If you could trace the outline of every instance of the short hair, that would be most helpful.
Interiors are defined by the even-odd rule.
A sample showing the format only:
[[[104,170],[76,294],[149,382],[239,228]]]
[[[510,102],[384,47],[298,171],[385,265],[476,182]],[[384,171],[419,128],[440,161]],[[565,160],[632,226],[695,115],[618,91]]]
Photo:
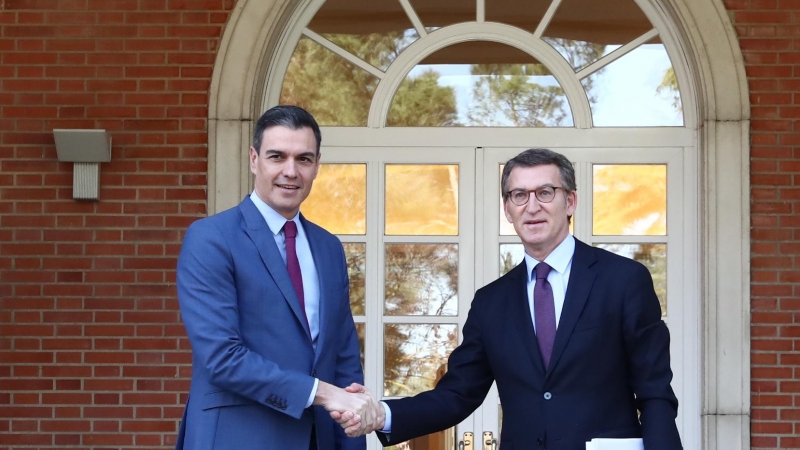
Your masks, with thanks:
[[[281,126],[294,130],[298,130],[304,128],[310,128],[314,134],[316,141],[316,151],[319,155],[321,143],[321,134],[319,126],[313,116],[307,111],[301,107],[290,105],[280,105],[272,107],[268,110],[258,119],[253,136],[253,147],[259,155],[264,131],[272,127]]]
[[[572,163],[563,155],[547,149],[537,148],[533,148],[524,151],[508,161],[505,165],[501,179],[501,190],[504,201],[508,199],[509,194],[508,187],[508,180],[513,169],[517,167],[531,167],[543,165],[553,165],[557,166],[560,172],[561,180],[567,192],[576,191],[575,172]]]

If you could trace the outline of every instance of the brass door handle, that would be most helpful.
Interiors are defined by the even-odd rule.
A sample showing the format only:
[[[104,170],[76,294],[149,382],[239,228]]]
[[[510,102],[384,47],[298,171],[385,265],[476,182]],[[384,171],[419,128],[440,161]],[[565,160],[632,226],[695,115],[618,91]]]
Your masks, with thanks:
[[[463,440],[458,442],[458,450],[474,450],[474,432],[465,432],[463,436]]]
[[[493,438],[493,433],[490,431],[485,431],[483,434],[483,450],[496,450],[497,446],[497,439]]]

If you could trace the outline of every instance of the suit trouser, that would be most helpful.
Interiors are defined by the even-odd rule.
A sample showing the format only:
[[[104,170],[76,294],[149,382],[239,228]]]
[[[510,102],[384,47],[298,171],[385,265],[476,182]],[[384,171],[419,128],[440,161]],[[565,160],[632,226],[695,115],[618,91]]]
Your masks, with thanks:
[[[315,426],[312,425],[310,441],[309,448],[309,450],[317,450],[316,433],[316,431]]]

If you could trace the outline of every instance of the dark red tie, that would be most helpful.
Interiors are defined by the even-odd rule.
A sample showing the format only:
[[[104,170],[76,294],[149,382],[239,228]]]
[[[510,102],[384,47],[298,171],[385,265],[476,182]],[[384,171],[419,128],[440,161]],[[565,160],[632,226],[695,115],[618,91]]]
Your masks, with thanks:
[[[547,369],[550,361],[556,330],[554,299],[552,288],[550,284],[547,280],[547,276],[552,268],[544,262],[538,264],[534,269],[536,281],[533,294],[534,300],[534,309],[537,340],[544,364],[545,369]]]
[[[296,247],[297,225],[292,221],[287,221],[283,227],[285,236],[286,259],[287,267],[291,281],[298,297],[300,306],[307,323],[305,309],[304,294],[302,276],[299,262],[296,251]]]

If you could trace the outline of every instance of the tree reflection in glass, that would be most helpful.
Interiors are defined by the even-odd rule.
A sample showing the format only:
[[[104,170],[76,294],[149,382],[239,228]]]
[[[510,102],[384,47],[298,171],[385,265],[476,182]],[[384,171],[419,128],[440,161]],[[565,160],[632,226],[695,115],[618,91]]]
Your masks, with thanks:
[[[430,235],[458,235],[459,187],[459,165],[407,165],[391,164],[385,166],[385,235],[409,235],[413,236]]]
[[[384,329],[384,397],[409,396],[434,388],[436,382],[446,370],[447,359],[457,344],[458,333],[456,324],[385,324]]]
[[[366,323],[356,323],[355,325],[359,343],[360,355],[360,361],[363,369],[366,373],[365,358],[365,341]]]
[[[385,71],[388,67],[405,48],[419,38],[401,5],[397,0],[370,0],[370,2],[353,2],[349,0],[327,0],[317,12],[307,27],[345,50],[377,68]]]
[[[523,261],[525,251],[522,244],[500,244],[500,260],[499,275],[501,276],[507,273]]]
[[[456,315],[458,311],[458,244],[386,244],[384,292],[385,299],[384,314],[391,316],[411,316],[416,315],[449,316]]]
[[[593,165],[593,235],[666,235],[667,195],[667,166],[662,164],[652,164],[648,165]]]
[[[279,103],[284,104],[292,104],[302,107],[312,113],[320,126],[366,126],[371,100],[378,82],[378,78],[358,67],[338,55],[307,38],[303,37],[299,41],[292,56],[284,78]]]
[[[366,164],[321,164],[318,175],[314,181],[313,188],[308,198],[302,203],[301,210],[307,219],[321,226],[333,234],[356,235],[366,234]]]
[[[597,127],[633,126],[683,126],[684,122],[680,93],[669,56],[663,43],[652,42],[640,46],[611,63],[602,70],[583,78],[581,82],[588,96],[596,101],[591,102],[593,124]]]
[[[471,41],[450,46],[432,54],[411,70],[396,92],[392,102],[387,121],[387,126],[414,126],[435,127],[458,126],[485,127],[548,127],[573,126],[571,111],[563,90],[549,70],[531,56],[521,50],[499,43],[479,41]]]
[[[366,254],[366,244],[362,243],[343,243],[347,264],[347,268],[350,285],[350,304],[352,315],[365,315],[366,290],[365,270]]]

